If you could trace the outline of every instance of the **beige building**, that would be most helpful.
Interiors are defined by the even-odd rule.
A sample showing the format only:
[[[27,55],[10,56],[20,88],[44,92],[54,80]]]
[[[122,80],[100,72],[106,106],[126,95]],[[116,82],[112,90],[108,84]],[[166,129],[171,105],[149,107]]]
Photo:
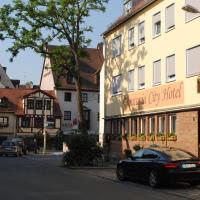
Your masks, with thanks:
[[[105,50],[104,96],[105,126],[104,132],[105,140],[105,145],[109,146],[112,156],[120,157],[124,149],[131,148],[137,144],[146,147],[152,144],[156,144],[160,146],[171,146],[181,148],[190,151],[196,155],[200,154],[199,148],[200,140],[200,86],[199,82],[200,66],[200,28],[200,17],[199,13],[193,13],[185,11],[182,9],[187,3],[200,10],[200,2],[196,0],[133,0],[124,2],[124,14],[116,21],[104,32]]]
[[[59,105],[55,96],[54,91],[45,91],[38,89],[10,89],[4,88],[0,90],[0,140],[3,140],[7,138],[11,138],[16,136],[29,137],[43,137],[44,130],[49,137],[55,137],[61,128],[61,118],[62,116]]]

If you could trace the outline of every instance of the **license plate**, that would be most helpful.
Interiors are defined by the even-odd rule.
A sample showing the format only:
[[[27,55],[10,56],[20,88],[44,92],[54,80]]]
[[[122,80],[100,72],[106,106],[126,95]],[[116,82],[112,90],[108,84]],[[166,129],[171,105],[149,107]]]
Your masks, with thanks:
[[[195,168],[196,166],[196,164],[182,164],[182,168]]]

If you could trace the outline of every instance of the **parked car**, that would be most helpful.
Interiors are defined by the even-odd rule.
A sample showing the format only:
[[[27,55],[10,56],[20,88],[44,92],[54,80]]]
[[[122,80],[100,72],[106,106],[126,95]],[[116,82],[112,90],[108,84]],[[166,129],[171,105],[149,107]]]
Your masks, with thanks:
[[[19,147],[19,144],[15,142],[7,140],[5,142],[4,140],[0,148],[0,156],[4,155],[6,156],[10,155],[21,156],[22,154],[22,149],[20,145]]]
[[[22,149],[23,154],[26,155],[28,151],[28,150],[26,142],[23,138],[19,137],[15,137],[14,139],[13,137],[11,141],[17,143]]]
[[[148,148],[137,151],[135,155],[128,158],[120,161],[117,165],[116,173],[119,180],[123,180],[128,179],[144,181],[148,182],[151,187],[158,187],[164,183],[177,182],[187,182],[191,184],[191,185],[195,185],[200,184],[200,159],[188,152],[177,149],[171,148]]]

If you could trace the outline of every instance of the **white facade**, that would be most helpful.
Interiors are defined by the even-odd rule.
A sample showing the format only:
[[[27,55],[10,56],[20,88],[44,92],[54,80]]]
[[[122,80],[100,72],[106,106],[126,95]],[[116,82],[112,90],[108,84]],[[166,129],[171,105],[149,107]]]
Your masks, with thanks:
[[[62,114],[61,130],[66,134],[70,133],[76,130],[77,130],[78,126],[74,125],[73,121],[76,120],[78,121],[79,118],[77,109],[76,92],[75,90],[60,89],[56,89],[52,70],[49,58],[46,58],[44,63],[43,70],[40,83],[40,89],[43,90],[55,90],[56,97],[58,100]],[[83,103],[84,107],[90,110],[90,127],[88,130],[89,133],[94,134],[98,134],[99,132],[99,102],[98,95],[99,97],[99,92],[95,91],[87,91],[85,90],[81,92],[83,93],[87,93],[87,95],[88,101]],[[71,111],[71,118],[70,120],[66,120],[64,119],[65,113],[65,111]],[[65,101],[65,93],[71,93],[71,101]]]
[[[57,98],[59,102],[60,108],[63,116],[61,124],[62,128],[62,129],[66,134],[72,132],[73,129],[77,129],[77,126],[74,124],[73,123],[74,120],[78,120],[78,114],[76,96],[76,91],[64,90],[57,90]],[[94,134],[98,134],[99,126],[98,115],[99,109],[98,96],[98,92],[89,92],[83,91],[83,93],[86,93],[88,98],[88,102],[84,102],[83,104],[85,108],[86,106],[90,111],[90,126],[89,133]],[[70,111],[71,113],[71,120],[65,120],[64,117],[64,112],[66,111]],[[65,93],[71,93],[71,101],[65,101]]]

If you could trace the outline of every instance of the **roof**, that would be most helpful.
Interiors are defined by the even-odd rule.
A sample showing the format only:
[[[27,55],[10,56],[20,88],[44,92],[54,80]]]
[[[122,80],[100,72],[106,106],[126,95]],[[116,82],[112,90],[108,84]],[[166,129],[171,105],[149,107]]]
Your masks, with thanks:
[[[81,58],[80,61],[80,73],[82,84],[82,90],[100,91],[99,90],[99,81],[97,81],[98,76],[97,75],[100,71],[101,68],[103,64],[103,43],[97,46],[97,48],[85,48],[84,50],[88,56],[85,58]],[[60,76],[62,77],[58,77],[58,73],[57,75],[55,71],[53,71],[53,76],[55,85],[57,85],[56,88],[59,89],[65,89],[74,90],[76,89],[74,84],[71,84],[67,83],[66,77]],[[53,49],[58,47],[59,46],[52,45],[48,45],[48,47],[47,47],[50,51]],[[53,63],[52,59],[51,61],[51,65]],[[44,67],[43,65],[43,69],[44,71]]]
[[[17,115],[24,115],[23,103],[23,99],[27,97],[32,94],[36,93],[37,92],[41,92],[50,97],[54,99],[54,116],[58,116],[58,117],[62,116],[61,112],[57,99],[56,100],[54,91],[45,91],[38,89],[25,89],[17,88],[13,89],[9,88],[4,88],[0,89],[0,99],[4,98],[5,96],[8,100],[8,107],[0,107],[0,113],[14,113]]]
[[[103,34],[105,37],[108,34],[116,28],[122,24],[127,21],[141,11],[156,1],[158,0],[137,0],[132,8],[129,12],[130,13],[121,16],[106,30]]]

